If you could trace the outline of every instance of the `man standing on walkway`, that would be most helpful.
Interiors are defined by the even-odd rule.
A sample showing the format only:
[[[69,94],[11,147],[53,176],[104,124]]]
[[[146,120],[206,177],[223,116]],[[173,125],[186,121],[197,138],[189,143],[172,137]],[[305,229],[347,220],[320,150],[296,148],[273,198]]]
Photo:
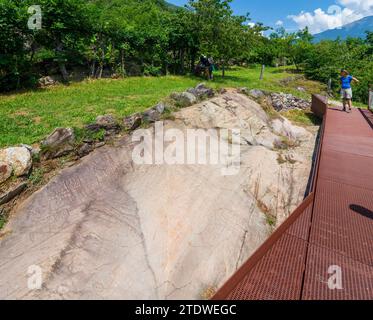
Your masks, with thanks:
[[[342,68],[341,72],[341,76],[340,78],[342,90],[341,88],[341,94],[343,102],[343,111],[348,111],[346,110],[346,106],[347,104],[349,108],[348,112],[352,110],[352,99],[353,97],[351,84],[353,81],[358,82],[359,82],[359,80],[351,75],[350,75],[348,71]]]

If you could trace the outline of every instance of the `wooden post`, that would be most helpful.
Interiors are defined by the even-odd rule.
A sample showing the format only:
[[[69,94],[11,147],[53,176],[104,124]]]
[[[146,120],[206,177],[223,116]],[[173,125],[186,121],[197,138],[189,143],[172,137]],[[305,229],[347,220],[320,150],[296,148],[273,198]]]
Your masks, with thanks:
[[[263,64],[261,69],[260,80],[263,80],[264,77],[265,65]]]
[[[328,82],[328,94],[331,95],[332,93],[332,79],[330,78]]]

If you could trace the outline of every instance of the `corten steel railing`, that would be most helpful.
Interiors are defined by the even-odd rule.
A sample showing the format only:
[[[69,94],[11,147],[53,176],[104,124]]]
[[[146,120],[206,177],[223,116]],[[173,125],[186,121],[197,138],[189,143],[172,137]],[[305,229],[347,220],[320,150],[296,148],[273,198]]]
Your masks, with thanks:
[[[241,266],[238,270],[223,286],[215,295],[211,300],[224,300],[228,298],[231,293],[243,279],[267,253],[280,238],[294,223],[300,216],[310,205],[314,206],[314,200],[318,174],[319,170],[320,158],[322,150],[322,146],[325,129],[325,121],[323,121],[320,131],[319,140],[317,144],[316,155],[312,171],[310,177],[311,181],[308,195],[295,211],[290,216],[264,243],[249,259],[248,261]],[[319,95],[312,95],[312,110],[318,117],[323,118],[326,116],[328,108],[327,102],[327,98]]]

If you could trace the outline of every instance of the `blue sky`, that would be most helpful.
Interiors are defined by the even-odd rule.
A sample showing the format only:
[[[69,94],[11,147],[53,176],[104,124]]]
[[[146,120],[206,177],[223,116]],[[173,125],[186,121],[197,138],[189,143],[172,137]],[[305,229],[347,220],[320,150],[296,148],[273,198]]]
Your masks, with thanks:
[[[233,0],[232,7],[237,14],[243,14],[250,12],[253,22],[263,22],[266,26],[275,27],[282,24],[287,30],[292,31],[308,26],[313,34],[329,29],[335,28],[373,14],[373,0]],[[187,4],[188,0],[170,0],[169,2],[179,5]]]

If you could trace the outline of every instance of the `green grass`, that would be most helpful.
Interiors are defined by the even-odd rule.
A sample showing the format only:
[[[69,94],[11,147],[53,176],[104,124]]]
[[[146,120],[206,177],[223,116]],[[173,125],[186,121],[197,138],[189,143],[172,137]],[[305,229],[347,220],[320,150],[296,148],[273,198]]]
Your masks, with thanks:
[[[310,111],[306,111],[295,109],[294,110],[290,110],[283,113],[282,114],[282,115],[295,124],[302,125],[310,126],[317,125],[321,125],[322,121],[317,117]]]
[[[167,76],[158,78],[144,77],[138,77],[115,80],[109,79],[73,83],[68,86],[60,85],[56,87],[0,96],[0,147],[15,145],[21,143],[30,144],[37,143],[50,133],[55,127],[75,127],[80,128],[84,125],[94,121],[96,116],[104,114],[113,114],[119,119],[124,116],[139,112],[151,107],[175,91],[182,91],[204,81],[196,77]],[[216,89],[226,87],[243,87],[254,88],[271,91],[279,91],[291,93],[301,97],[309,97],[309,95],[297,91],[295,84],[284,86],[280,80],[293,76],[290,72],[280,68],[266,68],[264,81],[259,81],[260,67],[236,68],[227,71],[225,80],[217,73],[214,81],[208,84]]]
[[[1,214],[0,216],[0,231],[2,229],[6,222],[5,216],[4,218]]]

